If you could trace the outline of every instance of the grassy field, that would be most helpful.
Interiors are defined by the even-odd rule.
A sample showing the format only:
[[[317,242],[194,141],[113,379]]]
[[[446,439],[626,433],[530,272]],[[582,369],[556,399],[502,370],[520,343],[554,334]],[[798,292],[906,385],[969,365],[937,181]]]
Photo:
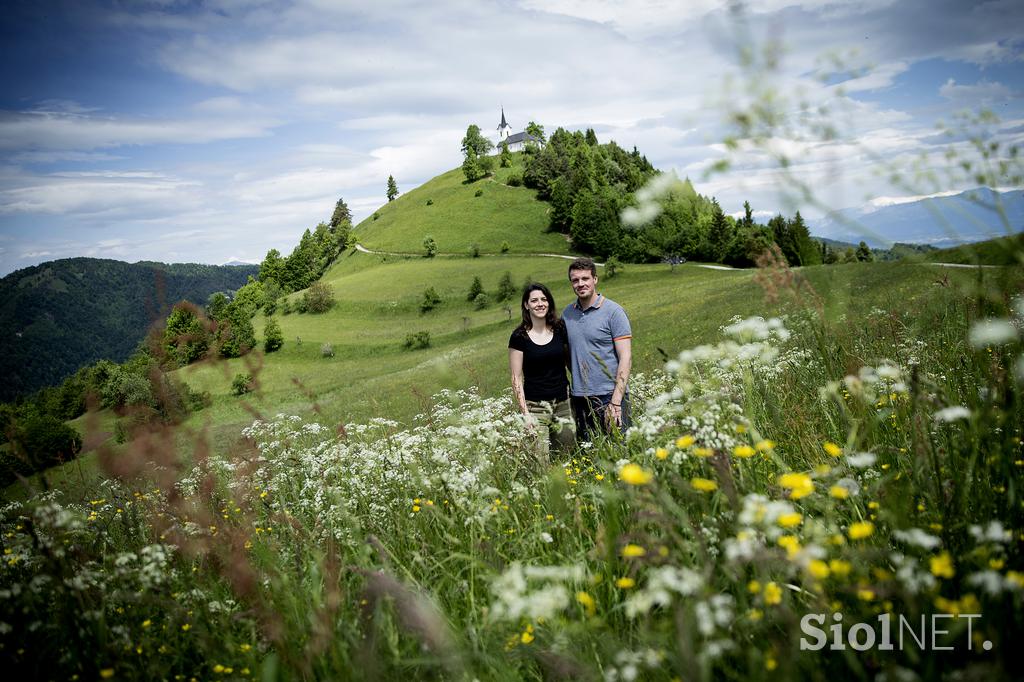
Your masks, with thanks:
[[[493,177],[467,184],[460,168],[442,174],[381,207],[376,220],[371,216],[355,227],[353,234],[368,250],[422,254],[424,236],[433,236],[439,253],[464,255],[475,245],[484,253],[497,254],[506,242],[510,253],[567,253],[567,240],[562,234],[547,232],[549,204],[536,198],[536,191],[522,187],[509,187],[505,183],[510,175],[522,175],[522,154],[513,154],[513,167],[497,168]]]
[[[978,265],[1018,266],[1022,264],[1019,259],[1021,254],[1024,250],[1024,235],[1018,234],[1013,236],[996,239],[939,250],[928,254],[926,260],[934,262]]]
[[[397,259],[347,254],[327,274],[338,304],[326,315],[279,315],[287,345],[261,361],[255,397],[230,396],[229,379],[253,359],[181,370],[186,381],[213,394],[214,404],[187,424],[213,433],[213,447],[183,446],[181,434],[155,431],[108,455],[103,467],[122,480],[84,481],[97,464],[88,457],[49,476],[64,489],[6,506],[0,524],[5,550],[0,577],[7,601],[0,642],[17,679],[612,679],[876,679],[881,675],[938,680],[957,670],[966,679],[1020,679],[1014,644],[1024,632],[1024,526],[1021,380],[1021,271],[1014,269],[949,269],[892,263],[752,271],[633,265],[599,287],[630,311],[637,350],[637,427],[624,439],[598,442],[543,470],[533,463],[530,443],[506,396],[505,341],[513,323],[498,304],[477,312],[464,298],[474,274],[492,291],[503,272],[551,283],[562,306],[569,299],[564,260],[532,257]],[[942,615],[935,641],[950,650],[805,650],[804,616],[819,614],[822,635],[839,612],[854,644],[853,624],[909,623],[925,642],[919,624]],[[437,310],[421,315],[417,303],[425,286],[435,286],[445,299]],[[406,333],[430,331],[431,349],[402,351]],[[959,614],[979,614],[969,639]],[[320,357],[322,343],[334,345],[335,358]],[[674,362],[663,374],[661,348]]]

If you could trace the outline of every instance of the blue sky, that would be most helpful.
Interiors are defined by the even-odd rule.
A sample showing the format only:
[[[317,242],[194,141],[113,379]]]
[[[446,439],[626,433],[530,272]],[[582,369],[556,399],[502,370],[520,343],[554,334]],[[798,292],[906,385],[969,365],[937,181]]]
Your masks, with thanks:
[[[331,0],[127,0],[7,2],[0,25],[0,275],[43,261],[74,256],[221,263],[233,259],[259,262],[270,247],[288,253],[305,229],[329,218],[335,201],[343,196],[359,221],[383,202],[387,175],[393,174],[403,192],[460,163],[459,141],[471,122],[493,135],[503,106],[514,131],[533,119],[548,129],[594,127],[600,140],[638,147],[657,167],[690,177],[700,192],[716,196],[727,212],[738,212],[747,199],[761,217],[800,208],[812,219],[825,206],[847,208],[925,195],[936,188],[889,184],[880,168],[904,167],[935,142],[935,124],[962,110],[989,108],[1002,120],[990,131],[1004,146],[1024,139],[1022,1],[755,0],[736,13],[725,0],[507,0],[338,2]],[[736,151],[725,149],[729,109],[743,105],[752,91],[775,94],[787,122],[756,146],[740,140]],[[840,136],[823,142],[796,113],[800,102],[827,106]],[[737,46],[780,45],[779,63],[767,73],[742,67]],[[797,181],[814,186],[821,204],[795,203],[791,189]],[[828,55],[839,55],[846,78],[821,78]],[[771,151],[790,157],[789,177],[779,177]],[[729,155],[730,171],[706,176],[713,163]]]

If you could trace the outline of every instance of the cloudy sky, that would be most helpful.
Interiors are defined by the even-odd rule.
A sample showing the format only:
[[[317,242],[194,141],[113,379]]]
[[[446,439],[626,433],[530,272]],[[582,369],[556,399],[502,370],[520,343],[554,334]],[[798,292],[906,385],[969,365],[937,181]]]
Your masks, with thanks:
[[[1001,119],[991,130],[1004,143],[1024,138],[1022,0],[753,0],[742,10],[723,0],[380,0],[365,3],[336,0],[7,0],[0,24],[0,275],[47,260],[75,256],[221,263],[234,259],[258,262],[271,247],[288,253],[304,230],[329,217],[336,199],[343,196],[359,221],[382,203],[389,173],[403,192],[460,163],[459,141],[471,122],[493,135],[502,107],[516,132],[532,119],[548,130],[594,128],[600,140],[638,148],[660,169],[674,169],[735,214],[748,199],[760,216],[790,210],[794,182],[808,182],[832,208],[878,205],[944,188],[892,185],[880,169],[902,164],[938,143],[935,123],[965,109],[989,108]],[[730,112],[770,95],[785,124],[768,132],[764,150],[739,141],[739,155],[726,149]],[[800,106],[826,107],[840,137],[816,142],[817,129],[799,116]],[[780,179],[772,154],[788,156],[792,178]],[[729,171],[707,175],[714,163],[729,156]],[[766,66],[760,56],[767,45],[779,56]],[[812,219],[821,208],[801,206]]]

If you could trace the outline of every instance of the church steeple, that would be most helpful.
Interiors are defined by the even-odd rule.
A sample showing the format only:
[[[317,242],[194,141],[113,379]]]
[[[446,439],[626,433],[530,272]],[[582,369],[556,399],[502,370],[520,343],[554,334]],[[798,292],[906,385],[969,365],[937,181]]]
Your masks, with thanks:
[[[497,129],[498,133],[499,141],[504,141],[509,135],[511,130],[511,126],[507,123],[503,109],[502,105],[501,112],[501,121]]]

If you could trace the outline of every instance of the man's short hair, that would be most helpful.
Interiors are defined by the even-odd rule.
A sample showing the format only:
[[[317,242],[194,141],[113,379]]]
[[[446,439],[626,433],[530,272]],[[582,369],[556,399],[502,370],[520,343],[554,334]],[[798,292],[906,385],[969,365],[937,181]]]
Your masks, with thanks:
[[[593,259],[586,257],[581,257],[575,259],[569,266],[568,271],[568,275],[571,279],[571,272],[575,270],[579,271],[584,270],[589,270],[594,278],[597,279],[597,267]]]

